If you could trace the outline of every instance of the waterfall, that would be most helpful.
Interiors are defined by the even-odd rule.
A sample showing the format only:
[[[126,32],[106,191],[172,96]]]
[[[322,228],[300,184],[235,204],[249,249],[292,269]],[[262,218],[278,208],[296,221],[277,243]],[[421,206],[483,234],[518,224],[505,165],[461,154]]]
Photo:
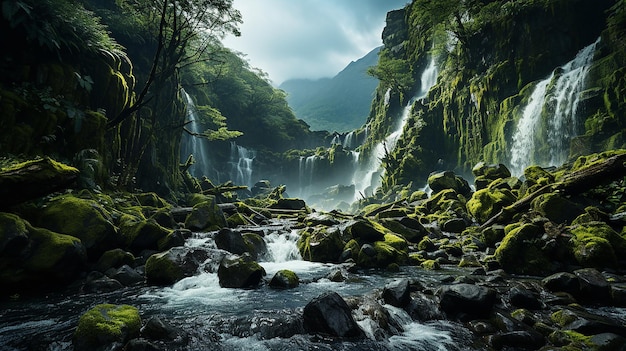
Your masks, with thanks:
[[[181,138],[180,155],[181,163],[185,161],[190,155],[193,155],[195,162],[189,169],[190,174],[195,177],[199,178],[203,176],[210,176],[212,171],[211,167],[208,141],[203,138],[195,136],[185,132]],[[187,124],[187,129],[192,133],[201,133],[202,131],[197,110],[192,99],[184,89],[181,89],[186,102],[187,112],[186,120]]]
[[[355,139],[355,131],[350,131],[345,137],[344,141],[342,145],[345,148],[351,149],[355,148],[356,140]]]
[[[532,164],[537,164],[542,166],[559,165],[565,162],[568,155],[569,141],[579,133],[580,128],[577,117],[577,111],[580,94],[585,86],[585,80],[600,37],[596,42],[580,50],[573,60],[553,71],[549,77],[537,83],[522,113],[513,136],[510,151],[511,158],[510,162],[512,174],[521,175],[526,167]],[[548,152],[542,152],[542,147],[547,147]]]
[[[418,94],[409,100],[407,104],[403,109],[399,120],[396,124],[392,132],[382,141],[375,145],[365,164],[365,168],[355,172],[353,178],[353,182],[356,186],[356,195],[357,199],[361,193],[365,195],[368,188],[374,189],[380,185],[380,174],[382,174],[381,164],[386,152],[392,152],[401,136],[405,125],[410,116],[414,102],[425,98],[428,92],[436,83],[438,73],[438,69],[436,63],[436,59],[433,55],[428,65],[421,76],[421,88]]]
[[[252,188],[252,167],[253,161],[256,156],[256,150],[248,149],[242,146],[238,145],[233,141],[231,144],[231,150],[230,163],[231,167],[230,176],[231,180],[236,184],[241,185],[245,185]]]

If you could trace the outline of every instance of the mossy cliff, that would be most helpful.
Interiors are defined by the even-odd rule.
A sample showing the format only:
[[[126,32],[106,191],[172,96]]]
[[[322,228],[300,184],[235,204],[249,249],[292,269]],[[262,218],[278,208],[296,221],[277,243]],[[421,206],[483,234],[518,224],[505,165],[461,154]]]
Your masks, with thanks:
[[[626,111],[626,52],[623,40],[626,5],[624,1],[563,0],[454,2],[446,1],[434,8],[427,1],[415,0],[404,9],[389,13],[383,37],[384,47],[380,56],[378,75],[381,80],[368,122],[371,132],[363,148],[365,152],[388,135],[403,106],[421,89],[421,75],[433,55],[439,71],[437,82],[423,100],[415,103],[402,135],[395,148],[386,158],[383,185],[387,190],[398,184],[424,184],[429,173],[438,169],[449,169],[461,174],[470,174],[471,167],[479,162],[496,163],[511,159],[513,134],[537,82],[547,78],[556,69],[573,59],[580,50],[599,40],[581,92],[576,117],[578,128],[564,147],[570,160],[583,154],[624,147],[626,143],[624,132],[624,115]],[[545,125],[550,122],[544,119],[535,131],[537,140],[532,160],[541,164],[549,150]],[[556,70],[555,77],[563,71]]]

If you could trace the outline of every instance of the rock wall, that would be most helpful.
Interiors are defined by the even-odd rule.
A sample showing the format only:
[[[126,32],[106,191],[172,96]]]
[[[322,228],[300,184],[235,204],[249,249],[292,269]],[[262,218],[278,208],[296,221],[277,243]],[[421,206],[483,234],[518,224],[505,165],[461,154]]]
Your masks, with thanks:
[[[480,6],[472,8],[468,3],[458,2],[456,9],[439,23],[425,21],[425,1],[415,0],[404,9],[389,13],[383,36],[387,58],[408,61],[414,83],[412,90],[395,89],[381,81],[368,123],[372,132],[363,148],[365,152],[385,136],[401,108],[420,87],[420,76],[431,54],[437,57],[439,74],[437,83],[423,101],[414,105],[411,116],[395,149],[388,155],[383,183],[385,190],[412,182],[417,186],[423,185],[429,173],[438,169],[454,169],[457,173],[469,175],[473,165],[480,161],[491,163],[510,163],[513,134],[535,86],[558,68],[574,58],[580,50],[600,39],[586,77],[584,89],[577,97],[580,101],[576,116],[578,125],[577,135],[569,140],[568,160],[587,153],[626,147],[624,128],[626,80],[625,76],[626,51],[622,43],[626,6],[624,1],[562,0],[528,1],[479,1]],[[547,144],[539,139],[538,152],[546,152]],[[460,14],[459,23],[455,23],[455,14]]]

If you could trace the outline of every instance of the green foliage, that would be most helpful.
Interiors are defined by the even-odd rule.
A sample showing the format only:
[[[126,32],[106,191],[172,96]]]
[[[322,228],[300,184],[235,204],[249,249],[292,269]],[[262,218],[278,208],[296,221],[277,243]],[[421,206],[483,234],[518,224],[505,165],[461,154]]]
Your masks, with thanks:
[[[9,26],[13,29],[25,32],[27,41],[57,53],[66,52],[70,54],[77,54],[85,52],[98,53],[102,50],[116,54],[122,54],[122,49],[108,33],[106,28],[94,14],[75,1],[65,0],[10,0],[2,2],[2,17],[9,22]]]
[[[375,77],[380,80],[382,85],[384,86],[400,92],[407,92],[411,90],[415,82],[411,73],[411,68],[409,62],[406,60],[392,57],[387,49],[381,51],[378,65],[372,67],[367,70],[368,74]]]

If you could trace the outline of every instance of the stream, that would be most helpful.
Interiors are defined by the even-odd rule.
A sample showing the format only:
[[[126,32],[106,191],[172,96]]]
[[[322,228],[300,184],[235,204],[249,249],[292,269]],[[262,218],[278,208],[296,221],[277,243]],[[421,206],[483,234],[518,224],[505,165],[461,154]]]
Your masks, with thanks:
[[[283,222],[275,221],[262,229],[269,253],[260,263],[267,272],[265,280],[269,280],[279,269],[293,270],[300,277],[300,285],[294,289],[282,290],[272,289],[266,284],[256,289],[229,289],[220,287],[215,267],[205,267],[197,275],[186,278],[169,287],[144,286],[126,287],[111,293],[81,293],[76,285],[64,291],[39,297],[21,297],[0,303],[0,349],[9,351],[18,350],[73,350],[71,339],[80,316],[95,305],[105,303],[133,305],[139,309],[144,324],[150,318],[155,316],[181,331],[180,350],[467,350],[472,338],[471,333],[459,324],[443,320],[422,324],[415,321],[403,310],[389,305],[383,305],[394,325],[401,326],[395,334],[382,336],[375,322],[358,310],[352,313],[367,338],[338,340],[308,334],[302,330],[301,316],[304,305],[324,292],[335,291],[345,299],[369,295],[376,299],[385,285],[395,279],[406,277],[436,284],[445,276],[455,272],[443,270],[434,272],[412,267],[403,267],[400,272],[393,273],[375,270],[350,273],[340,265],[309,262],[302,260],[296,247],[297,233]],[[186,241],[186,246],[214,248],[213,233],[194,233],[193,237]],[[326,278],[330,272],[341,268],[347,278],[337,283]]]

